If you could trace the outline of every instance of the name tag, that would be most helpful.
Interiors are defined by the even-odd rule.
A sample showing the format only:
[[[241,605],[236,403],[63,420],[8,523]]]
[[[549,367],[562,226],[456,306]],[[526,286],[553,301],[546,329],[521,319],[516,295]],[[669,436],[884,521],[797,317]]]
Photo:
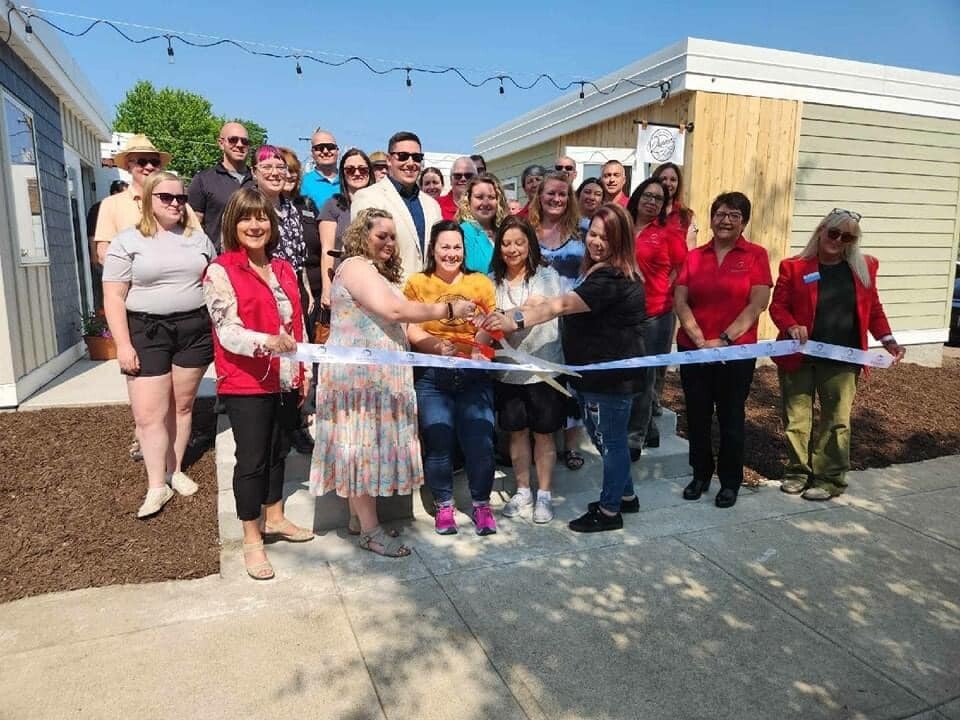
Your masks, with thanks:
[[[803,280],[805,284],[808,284],[819,281],[820,277],[821,277],[819,271],[809,273],[803,276]]]

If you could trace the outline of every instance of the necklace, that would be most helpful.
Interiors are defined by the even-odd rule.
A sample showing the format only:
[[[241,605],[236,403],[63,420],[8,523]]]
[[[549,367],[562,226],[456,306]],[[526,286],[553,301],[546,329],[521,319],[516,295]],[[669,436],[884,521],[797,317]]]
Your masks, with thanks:
[[[524,278],[519,284],[520,285],[519,300],[515,299],[511,290],[512,283],[509,280],[505,279],[504,284],[507,298],[512,304],[513,307],[521,307],[529,297],[530,293],[528,278]]]

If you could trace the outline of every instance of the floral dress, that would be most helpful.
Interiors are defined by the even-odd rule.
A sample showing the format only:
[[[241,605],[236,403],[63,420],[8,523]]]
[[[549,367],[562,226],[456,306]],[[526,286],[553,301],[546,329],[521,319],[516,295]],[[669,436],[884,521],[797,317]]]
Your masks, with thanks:
[[[320,364],[316,402],[316,439],[310,471],[310,493],[321,495],[333,490],[341,497],[362,495],[381,496],[410,493],[424,482],[418,430],[416,397],[411,367],[343,364]],[[358,305],[340,279],[341,270],[350,263],[371,261],[354,256],[338,267],[331,290],[331,329],[327,345],[397,351],[409,351],[404,325],[387,321]],[[400,289],[390,284],[390,289],[400,295]],[[390,283],[378,274],[379,281]]]

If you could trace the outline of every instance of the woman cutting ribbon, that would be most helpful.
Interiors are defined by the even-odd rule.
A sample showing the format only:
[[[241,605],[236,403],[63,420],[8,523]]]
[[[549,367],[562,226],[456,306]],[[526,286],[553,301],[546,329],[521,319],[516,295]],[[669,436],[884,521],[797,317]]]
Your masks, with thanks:
[[[414,373],[421,437],[425,452],[424,475],[436,503],[435,527],[438,534],[455,534],[457,530],[453,493],[453,455],[458,441],[465,455],[465,465],[473,504],[472,517],[478,536],[496,533],[496,523],[489,504],[495,469],[494,450],[494,404],[493,383],[489,372],[448,368],[418,368]],[[486,275],[467,269],[462,227],[454,221],[442,221],[434,224],[431,230],[424,271],[411,276],[404,291],[408,298],[423,303],[469,301],[486,310],[493,310],[496,302],[494,285]],[[420,352],[445,355],[477,356],[476,345],[477,327],[471,322],[449,315],[445,318],[408,326],[408,336],[413,347]]]

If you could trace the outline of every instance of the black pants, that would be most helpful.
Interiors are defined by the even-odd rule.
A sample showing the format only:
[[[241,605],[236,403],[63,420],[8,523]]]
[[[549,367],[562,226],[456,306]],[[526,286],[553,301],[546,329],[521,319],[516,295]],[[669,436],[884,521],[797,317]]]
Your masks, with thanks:
[[[298,391],[264,395],[221,395],[233,430],[236,447],[236,463],[233,478],[233,485],[238,517],[241,521],[256,520],[261,516],[261,505],[272,504],[282,499],[285,460],[290,448],[288,436],[290,430],[299,426]]]
[[[712,478],[715,468],[722,488],[738,490],[743,481],[745,406],[753,378],[756,361],[752,359],[734,361],[684,365],[679,366],[686,407],[689,445],[689,460],[695,479],[706,483]],[[712,423],[715,410],[720,432],[718,457],[715,465],[712,444]]]

